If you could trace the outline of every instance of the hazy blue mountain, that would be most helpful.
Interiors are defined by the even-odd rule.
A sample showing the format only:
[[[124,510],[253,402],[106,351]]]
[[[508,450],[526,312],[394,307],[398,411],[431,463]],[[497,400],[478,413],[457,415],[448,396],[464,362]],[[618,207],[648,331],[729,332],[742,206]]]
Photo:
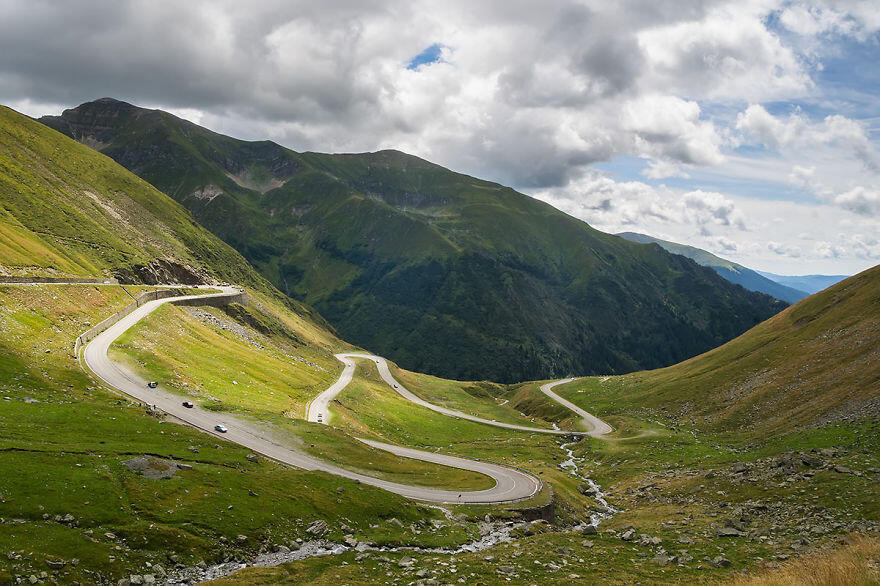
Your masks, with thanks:
[[[785,286],[801,290],[811,294],[819,292],[849,277],[849,275],[799,275],[792,276],[780,275],[767,272],[757,271],[763,276]]]
[[[722,277],[749,290],[765,293],[783,301],[795,303],[816,291],[809,291],[790,283],[783,283],[770,276],[748,268],[736,263],[722,258],[702,249],[686,245],[670,242],[642,234],[630,232],[624,232],[616,235],[631,241],[641,243],[656,243],[667,251],[687,257],[701,265],[711,268]],[[835,283],[845,277],[835,278]]]

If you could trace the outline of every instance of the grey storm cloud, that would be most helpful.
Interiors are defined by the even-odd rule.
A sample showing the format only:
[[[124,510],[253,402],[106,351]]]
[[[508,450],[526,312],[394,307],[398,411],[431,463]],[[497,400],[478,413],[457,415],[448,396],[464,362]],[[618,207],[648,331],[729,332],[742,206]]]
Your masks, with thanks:
[[[575,2],[495,2],[434,4],[402,1],[362,2],[225,2],[0,0],[0,99],[5,103],[31,102],[64,108],[106,95],[144,105],[197,112],[201,122],[245,138],[271,138],[297,149],[356,150],[396,147],[522,187],[564,185],[586,165],[632,150],[634,135],[613,119],[614,100],[638,96],[647,59],[637,37],[641,28],[667,24],[683,17],[699,18],[710,3],[692,1],[676,7],[646,1],[588,7]],[[407,60],[435,41],[444,44],[450,52],[449,62],[406,71]],[[667,153],[686,152],[687,136],[662,136]],[[653,140],[643,130],[638,141]]]
[[[378,8],[394,8],[396,15],[405,17],[405,3],[335,3],[332,10],[323,10],[311,2],[257,2],[246,5],[227,2],[150,2],[75,0],[66,2],[2,0],[0,4],[4,16],[0,23],[0,75],[5,82],[1,95],[6,100],[25,97],[70,105],[105,95],[175,107],[198,108],[238,108],[268,119],[285,118],[298,111],[317,116],[319,112],[340,113],[359,100],[358,87],[345,76],[353,71],[346,61],[358,39],[360,13],[371,10],[374,15],[390,14]],[[279,67],[271,37],[279,27],[292,22],[304,22],[335,53],[334,70],[329,70],[313,83],[292,84],[302,79]]]

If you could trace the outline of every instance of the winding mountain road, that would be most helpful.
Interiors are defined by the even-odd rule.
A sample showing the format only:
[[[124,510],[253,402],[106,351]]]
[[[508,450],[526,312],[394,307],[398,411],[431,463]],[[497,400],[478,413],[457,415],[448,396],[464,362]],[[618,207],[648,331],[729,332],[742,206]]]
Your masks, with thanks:
[[[549,391],[549,387],[577,380],[573,378],[546,384],[540,388],[545,394],[581,415],[587,424],[592,426],[593,430],[588,432],[568,431],[519,425],[482,418],[433,404],[422,399],[407,389],[393,377],[387,362],[384,358],[371,354],[355,353],[335,354],[345,366],[340,378],[330,387],[313,400],[307,407],[307,421],[328,423],[330,417],[329,404],[351,381],[355,370],[355,359],[363,359],[375,362],[381,378],[405,399],[415,404],[450,417],[454,417],[492,426],[522,431],[558,435],[589,435],[598,437],[612,431],[611,427],[588,413]]]
[[[365,444],[400,456],[480,473],[493,479],[495,484],[491,489],[462,492],[428,488],[397,483],[350,471],[296,450],[277,439],[270,427],[226,413],[209,412],[198,407],[184,407],[180,396],[158,388],[149,388],[145,380],[125,366],[110,360],[108,351],[113,342],[142,319],[164,304],[186,300],[228,296],[238,294],[238,288],[226,286],[214,286],[220,293],[175,296],[146,302],[121,318],[86,344],[82,352],[83,367],[112,388],[158,409],[204,432],[235,443],[283,463],[306,470],[324,472],[378,487],[411,499],[437,503],[485,504],[511,502],[527,499],[541,490],[542,481],[527,473],[494,463],[451,456],[359,438]],[[541,391],[579,415],[592,430],[585,432],[574,432],[525,426],[485,419],[429,403],[408,390],[394,378],[385,359],[371,354],[348,353],[335,355],[345,366],[338,380],[309,404],[306,415],[309,421],[327,423],[330,417],[329,404],[352,380],[356,367],[355,359],[366,359],[376,362],[381,378],[406,400],[444,415],[513,430],[561,435],[587,435],[600,438],[613,430],[609,425],[551,391],[554,386],[576,380],[569,379],[543,384]],[[224,434],[215,430],[218,424],[228,429]]]
[[[533,427],[507,423],[478,417],[430,403],[422,399],[407,389],[394,378],[385,359],[376,355],[359,353],[335,354],[335,357],[345,364],[343,372],[335,383],[317,397],[308,405],[306,415],[308,421],[327,424],[330,418],[329,403],[351,382],[356,367],[354,359],[365,359],[375,362],[381,378],[399,394],[408,401],[436,412],[449,416],[498,427],[522,431],[561,435],[587,435],[601,439],[614,430],[610,425],[552,391],[553,386],[574,382],[577,378],[564,379],[544,384],[539,388],[542,392],[555,401],[581,416],[582,422],[590,431],[571,431]]]
[[[107,354],[111,344],[126,331],[163,304],[186,299],[224,296],[238,291],[230,287],[219,287],[222,292],[203,296],[193,295],[173,297],[147,302],[122,318],[88,343],[83,350],[83,361],[88,370],[112,388],[143,402],[149,404],[202,431],[233,442],[278,461],[305,470],[325,472],[381,488],[408,498],[436,503],[486,504],[518,501],[531,497],[540,490],[542,482],[533,476],[515,469],[488,462],[455,457],[361,439],[367,445],[390,452],[396,455],[480,473],[490,477],[495,481],[495,486],[487,490],[462,492],[427,488],[388,481],[350,471],[295,450],[276,438],[269,427],[224,413],[209,412],[198,407],[187,408],[182,405],[182,397],[159,388],[149,388],[146,381],[126,367],[111,360]],[[347,366],[335,387],[344,381],[339,390],[349,383],[354,369],[353,362],[351,368]],[[214,427],[219,424],[228,428],[226,433],[217,432]]]

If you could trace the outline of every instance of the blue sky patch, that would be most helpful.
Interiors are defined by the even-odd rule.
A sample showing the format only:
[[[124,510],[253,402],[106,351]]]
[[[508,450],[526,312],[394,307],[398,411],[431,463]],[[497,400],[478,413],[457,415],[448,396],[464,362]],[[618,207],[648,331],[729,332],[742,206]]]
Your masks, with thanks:
[[[418,69],[420,66],[433,63],[442,62],[442,52],[446,45],[439,43],[434,43],[426,48],[412,59],[407,66],[407,69],[412,70]]]
[[[664,186],[685,192],[700,189],[706,191],[714,191],[748,198],[800,202],[812,204],[821,202],[815,195],[789,184],[761,178],[741,177],[734,174],[727,174],[718,169],[704,168],[694,166],[684,169],[688,177],[673,176],[654,179],[645,176],[640,173],[648,167],[648,159],[634,156],[619,156],[610,160],[592,164],[591,167],[610,174],[616,181],[635,181],[656,187]],[[747,156],[763,154],[767,151],[762,147],[750,147],[742,146],[735,150],[737,154]]]

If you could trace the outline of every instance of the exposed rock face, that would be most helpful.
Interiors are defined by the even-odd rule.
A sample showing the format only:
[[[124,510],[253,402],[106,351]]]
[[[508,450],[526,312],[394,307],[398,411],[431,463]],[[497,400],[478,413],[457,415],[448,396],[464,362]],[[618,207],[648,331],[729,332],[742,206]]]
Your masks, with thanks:
[[[209,184],[193,192],[193,197],[210,202],[218,196],[223,193],[223,189],[215,185]]]
[[[319,537],[324,535],[328,531],[329,527],[327,522],[323,520],[318,520],[311,523],[308,527],[306,531],[310,534]]]
[[[114,275],[122,284],[129,284],[140,283],[150,285],[176,283],[188,285],[195,285],[204,284],[210,281],[209,275],[195,268],[162,259],[157,259],[146,265],[136,265],[129,269],[117,270]]]

